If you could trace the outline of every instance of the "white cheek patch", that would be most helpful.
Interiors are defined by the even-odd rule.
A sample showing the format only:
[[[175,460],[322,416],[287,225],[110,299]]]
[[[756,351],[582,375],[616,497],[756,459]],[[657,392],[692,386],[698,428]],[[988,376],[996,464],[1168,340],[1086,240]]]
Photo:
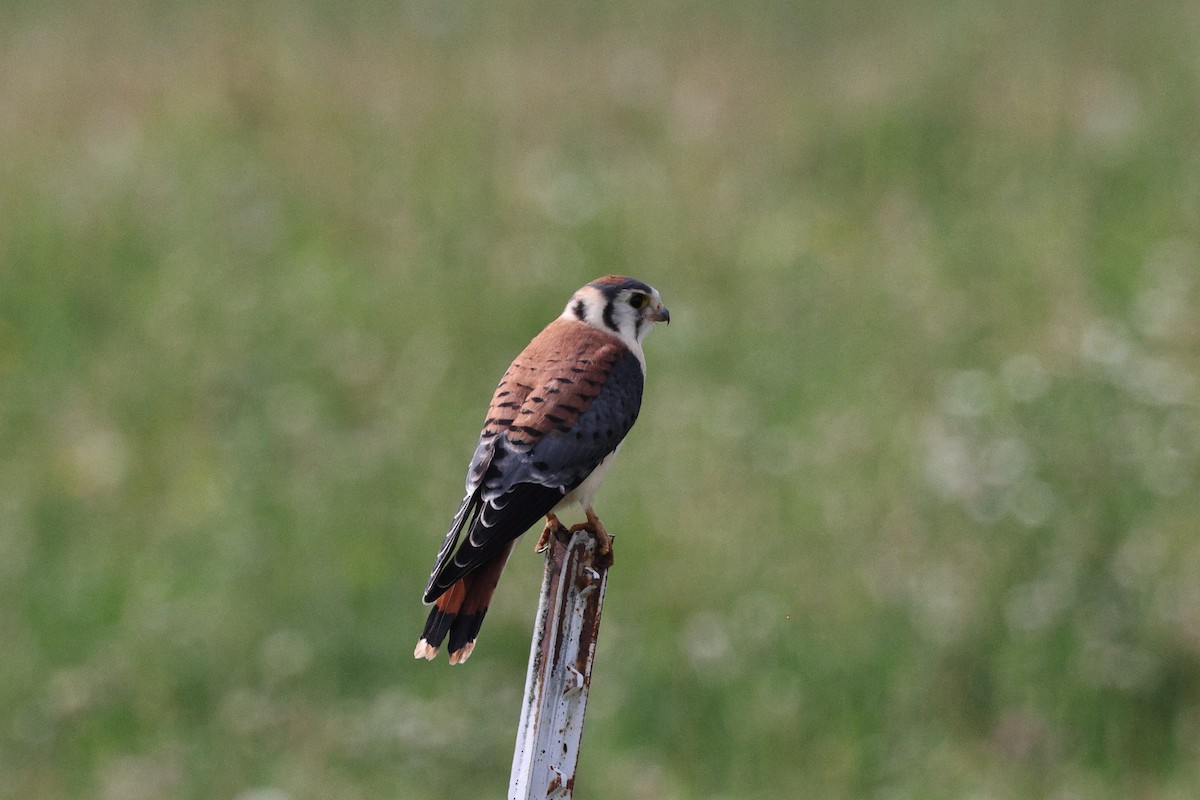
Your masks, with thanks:
[[[605,312],[609,302],[606,296],[599,290],[591,286],[585,286],[574,294],[559,318],[574,321],[581,321],[595,328],[614,335],[637,357],[645,373],[645,361],[641,341],[653,326],[643,321],[626,301],[614,300],[609,314],[616,331],[605,321]]]

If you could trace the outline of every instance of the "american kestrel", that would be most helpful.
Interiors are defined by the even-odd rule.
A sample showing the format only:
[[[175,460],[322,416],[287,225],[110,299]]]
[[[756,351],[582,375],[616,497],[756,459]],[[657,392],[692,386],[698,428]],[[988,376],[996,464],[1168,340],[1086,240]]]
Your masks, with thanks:
[[[607,275],[577,290],[561,315],[542,330],[510,365],[495,391],[466,478],[465,495],[437,557],[422,600],[433,606],[414,652],[416,658],[433,659],[448,634],[450,664],[459,664],[469,658],[496,585],[517,538],[544,516],[546,521],[537,549],[541,551],[562,527],[556,515],[577,502],[588,520],[568,530],[585,530],[597,537],[599,557],[611,559],[611,538],[593,510],[593,499],[613,459],[639,414],[645,370],[642,342],[656,322],[669,322],[670,316],[655,288],[635,279]]]

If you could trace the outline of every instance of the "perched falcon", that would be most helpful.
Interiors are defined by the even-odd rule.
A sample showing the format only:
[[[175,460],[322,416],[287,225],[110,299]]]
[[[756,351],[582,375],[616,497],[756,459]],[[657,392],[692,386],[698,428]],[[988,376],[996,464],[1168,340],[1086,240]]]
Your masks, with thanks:
[[[537,550],[546,547],[549,536],[562,527],[555,515],[577,502],[588,519],[569,531],[585,530],[597,536],[600,556],[611,558],[611,539],[593,509],[593,499],[612,460],[639,414],[645,369],[642,341],[656,322],[669,322],[670,316],[654,287],[622,275],[595,279],[575,293],[561,315],[536,336],[508,368],[495,391],[466,479],[465,495],[438,554],[422,600],[433,605],[413,657],[433,660],[448,634],[451,665],[469,658],[496,585],[517,538],[544,516],[547,520]]]

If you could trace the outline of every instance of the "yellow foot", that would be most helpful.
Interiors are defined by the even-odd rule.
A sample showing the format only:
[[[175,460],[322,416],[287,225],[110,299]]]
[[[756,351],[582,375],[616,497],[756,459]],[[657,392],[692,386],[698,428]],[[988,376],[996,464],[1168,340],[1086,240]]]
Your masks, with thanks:
[[[567,532],[567,530],[553,513],[546,515],[546,523],[539,537],[535,546],[535,552],[540,553],[545,552],[549,547],[551,543],[551,536],[555,536],[561,540]]]
[[[586,509],[587,521],[573,526],[568,530],[572,534],[579,531],[584,531],[594,536],[597,542],[595,557],[596,567],[609,568],[613,563],[613,537],[607,531],[592,509]]]

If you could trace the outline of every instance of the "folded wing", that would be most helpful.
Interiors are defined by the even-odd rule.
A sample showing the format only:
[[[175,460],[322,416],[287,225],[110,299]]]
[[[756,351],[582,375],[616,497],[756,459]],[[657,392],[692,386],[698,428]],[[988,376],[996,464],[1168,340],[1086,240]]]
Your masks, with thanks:
[[[437,558],[424,595],[426,604],[434,601],[459,580],[495,557],[578,486],[619,444],[635,422],[640,408],[644,375],[640,361],[615,336],[581,322],[560,318],[546,327],[514,361],[498,384],[467,476],[466,493]]]

